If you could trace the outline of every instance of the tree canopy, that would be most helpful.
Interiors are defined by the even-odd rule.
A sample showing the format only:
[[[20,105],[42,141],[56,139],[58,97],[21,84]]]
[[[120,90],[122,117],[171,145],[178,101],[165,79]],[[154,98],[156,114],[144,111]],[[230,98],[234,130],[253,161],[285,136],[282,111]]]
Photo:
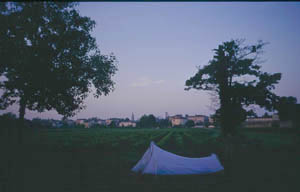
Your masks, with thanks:
[[[143,115],[138,122],[138,126],[144,128],[152,128],[156,126],[157,126],[157,124],[156,119],[154,115],[150,114],[151,115]]]
[[[195,89],[200,90],[213,91],[217,93],[220,103],[220,108],[216,111],[219,115],[223,135],[233,134],[235,133],[235,129],[246,117],[248,113],[254,114],[252,110],[248,110],[247,107],[251,105],[257,105],[264,108],[269,111],[274,110],[274,104],[279,98],[272,91],[281,78],[281,73],[276,73],[272,74],[261,71],[260,60],[259,55],[261,54],[266,43],[259,41],[253,45],[244,45],[244,40],[230,40],[232,41],[225,42],[218,46],[218,48],[213,50],[214,54],[213,59],[208,62],[208,64],[198,68],[198,72],[196,74],[186,81],[186,86],[185,90]]]
[[[195,125],[194,121],[190,120],[188,120],[185,124],[185,126],[190,127],[196,126]]]
[[[167,119],[159,119],[157,123],[158,127],[162,128],[166,128],[171,127],[171,122]]]
[[[0,107],[4,109],[15,103],[19,103],[20,107],[19,114],[20,119],[24,118],[25,113],[25,109],[36,110],[40,112],[53,109],[63,116],[73,116],[76,112],[84,107],[83,102],[86,97],[94,90],[94,96],[98,97],[102,95],[106,95],[114,89],[114,83],[112,77],[115,73],[117,69],[116,64],[116,59],[114,55],[103,55],[97,46],[95,38],[91,36],[91,32],[97,23],[88,17],[80,16],[78,11],[75,8],[78,3],[60,2],[34,2],[18,3],[7,2],[0,4],[0,21],[1,25],[0,32],[0,74],[1,78],[0,87],[3,91],[0,101]]]
[[[291,96],[287,97],[283,96],[282,98],[281,96],[276,104],[276,109],[278,112],[280,120],[285,121],[289,120],[293,120],[297,117],[295,117],[296,111],[297,98]]]

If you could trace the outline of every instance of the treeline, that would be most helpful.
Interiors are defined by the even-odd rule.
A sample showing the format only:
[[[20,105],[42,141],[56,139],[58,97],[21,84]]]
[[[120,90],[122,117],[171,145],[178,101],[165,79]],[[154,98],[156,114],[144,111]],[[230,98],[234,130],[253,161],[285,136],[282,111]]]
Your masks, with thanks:
[[[5,113],[1,115],[0,116],[0,120],[1,128],[20,128],[18,127],[27,128],[45,129],[52,128],[62,128],[60,127],[67,128],[75,128],[75,127],[79,128],[81,127],[80,125],[76,125],[75,123],[71,125],[67,124],[67,122],[57,120],[53,120],[45,119],[35,118],[31,120],[26,119],[22,122],[18,119],[16,115],[12,113]],[[58,125],[60,126],[55,126]]]
[[[152,114],[148,115],[143,115],[139,120],[137,123],[137,127],[142,128],[166,128],[171,127],[171,122],[167,119],[161,119],[157,118]]]
[[[7,113],[0,115],[0,122],[3,128],[4,127],[16,127],[20,126],[30,128],[48,129],[54,128],[52,129],[59,128],[87,128],[82,124],[77,124],[74,120],[71,124],[69,120],[61,120],[45,119],[35,118],[31,120],[26,119],[24,120],[24,124],[20,125],[19,124],[19,120],[15,114],[11,113]],[[137,121],[136,122],[136,127],[128,126],[126,127],[131,128],[168,128],[172,126],[170,121],[167,119],[161,119],[157,118],[152,114],[148,115],[144,115]],[[111,123],[107,125],[94,123],[95,124],[91,124],[88,128],[118,128],[120,127],[125,128],[121,126],[120,126],[118,121],[112,121]],[[123,121],[129,121],[128,117]]]

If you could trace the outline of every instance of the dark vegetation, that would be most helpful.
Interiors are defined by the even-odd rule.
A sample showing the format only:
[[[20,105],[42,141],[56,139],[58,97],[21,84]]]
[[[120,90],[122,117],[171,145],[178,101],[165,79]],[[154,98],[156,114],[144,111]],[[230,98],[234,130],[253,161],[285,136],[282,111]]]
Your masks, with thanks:
[[[187,127],[191,127],[195,126],[195,125],[194,121],[190,120],[188,120],[185,125]]]
[[[237,136],[230,138],[233,145],[233,157],[229,163],[226,159],[226,142],[219,137],[220,129],[173,128],[169,129],[114,128],[66,128],[52,129],[37,127],[28,122],[24,130],[24,142],[22,146],[16,144],[15,134],[18,121],[13,121],[6,117],[1,119],[1,132],[1,187],[7,191],[134,191],[218,191],[222,190],[229,191],[298,191],[300,188],[297,182],[300,171],[299,161],[300,157],[300,135],[298,129],[283,129],[279,131],[271,128],[251,129],[239,129]],[[223,174],[182,176],[139,176],[132,174],[130,170],[142,156],[151,141],[155,141],[157,145],[166,150],[183,156],[194,157],[206,156],[212,153],[216,153],[227,170]]]
[[[137,126],[140,127],[155,127],[159,124],[156,121],[156,119],[154,115],[150,114],[151,115],[143,115],[140,119]]]
[[[300,104],[297,104],[297,99],[294,97],[291,96],[287,97],[280,97],[278,102],[275,104],[275,108],[277,109],[279,116],[281,120],[286,121],[290,120],[299,125],[300,109]]]
[[[84,108],[84,100],[93,90],[95,98],[110,93],[114,87],[114,83],[111,78],[116,72],[116,59],[114,55],[105,55],[101,54],[95,39],[90,33],[94,28],[96,23],[88,17],[81,16],[76,8],[77,3],[65,2],[6,2],[0,4],[0,21],[1,25],[0,32],[0,78],[1,76],[0,87],[3,92],[0,98],[0,109],[4,109],[13,104],[19,104],[19,117],[22,121],[27,109],[34,110],[41,112],[48,110],[55,110],[65,117],[73,116],[79,110]]]
[[[216,111],[216,115],[220,122],[223,136],[232,135],[236,134],[236,128],[245,120],[247,116],[255,114],[253,110],[246,108],[251,105],[256,105],[269,111],[273,111],[275,105],[278,101],[279,97],[275,95],[272,91],[281,78],[281,73],[275,73],[273,74],[261,71],[261,61],[260,57],[263,52],[263,47],[267,44],[261,41],[253,45],[244,45],[244,40],[232,40],[220,44],[214,51],[213,59],[210,60],[207,65],[200,67],[195,75],[186,81],[186,90],[194,89],[214,92],[218,98],[220,105]]]

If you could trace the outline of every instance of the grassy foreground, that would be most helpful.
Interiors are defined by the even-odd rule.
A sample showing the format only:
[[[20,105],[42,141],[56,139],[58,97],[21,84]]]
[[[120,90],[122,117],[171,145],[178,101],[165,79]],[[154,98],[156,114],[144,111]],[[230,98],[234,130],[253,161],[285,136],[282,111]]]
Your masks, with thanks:
[[[14,145],[15,130],[1,129],[0,191],[108,191],[210,191],[300,191],[300,186],[298,181],[300,177],[300,165],[299,134],[295,131],[274,131],[266,132],[241,130],[241,137],[234,140],[234,151],[230,165],[230,174],[223,174],[192,176],[149,176],[139,177],[132,174],[130,170],[142,156],[152,140],[163,149],[181,155],[191,157],[200,157],[215,153],[219,156],[222,164],[226,163],[224,144],[218,138],[219,130],[187,129],[180,129],[75,129],[32,129],[24,130],[24,144],[20,146]]]

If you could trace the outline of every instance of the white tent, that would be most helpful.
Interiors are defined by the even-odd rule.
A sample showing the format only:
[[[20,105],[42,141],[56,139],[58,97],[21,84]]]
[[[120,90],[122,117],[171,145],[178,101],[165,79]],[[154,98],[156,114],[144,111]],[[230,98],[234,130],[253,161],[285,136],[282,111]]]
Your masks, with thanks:
[[[224,169],[220,163],[216,155],[212,154],[211,156],[200,158],[190,158],[177,155],[166,151],[160,148],[152,141],[149,148],[147,150],[140,161],[132,168],[133,172],[144,174],[163,175],[177,175],[200,174],[205,174],[212,173],[220,171]]]

